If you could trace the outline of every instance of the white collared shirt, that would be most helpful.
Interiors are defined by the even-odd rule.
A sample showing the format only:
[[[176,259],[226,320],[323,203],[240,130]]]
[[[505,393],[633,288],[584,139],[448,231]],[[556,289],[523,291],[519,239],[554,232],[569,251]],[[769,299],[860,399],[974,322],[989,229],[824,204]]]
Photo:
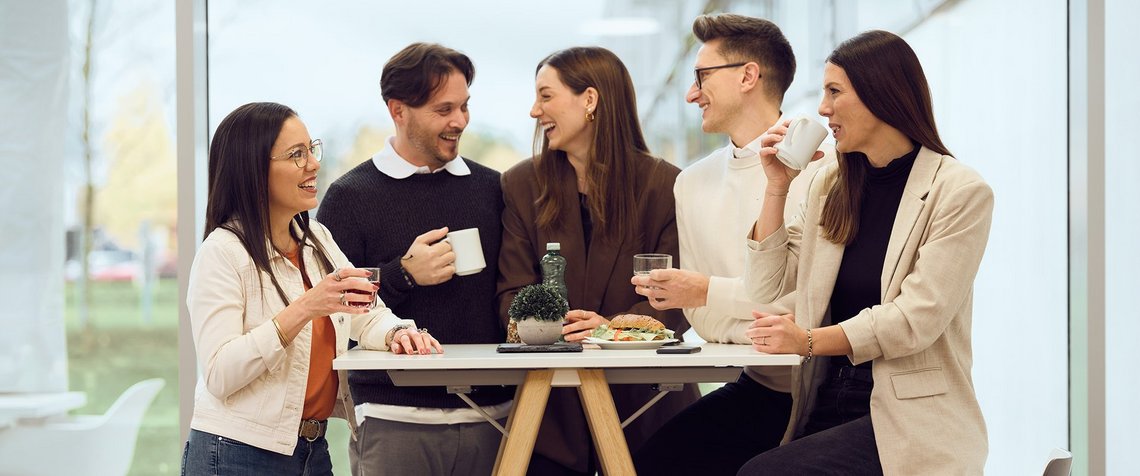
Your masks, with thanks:
[[[470,175],[471,171],[463,158],[458,156],[433,172],[428,166],[416,166],[398,154],[394,144],[395,136],[386,139],[387,146],[372,156],[371,160],[378,170],[388,176],[395,179],[404,179],[416,174],[438,173],[444,170],[456,176],[463,176]]]

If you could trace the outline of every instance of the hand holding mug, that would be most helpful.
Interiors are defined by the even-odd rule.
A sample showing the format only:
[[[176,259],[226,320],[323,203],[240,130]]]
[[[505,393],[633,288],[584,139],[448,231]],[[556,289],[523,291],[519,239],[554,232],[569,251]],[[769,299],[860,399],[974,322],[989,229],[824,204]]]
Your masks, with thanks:
[[[768,190],[786,191],[790,188],[791,181],[811,162],[823,157],[823,152],[818,149],[828,132],[822,125],[805,117],[781,121],[769,128],[761,137],[761,147],[760,154],[763,167],[768,180]]]
[[[448,233],[448,228],[444,227],[426,232],[418,236],[401,259],[401,264],[418,286],[438,285],[449,280],[455,275],[455,264],[456,257],[449,242],[443,240]]]

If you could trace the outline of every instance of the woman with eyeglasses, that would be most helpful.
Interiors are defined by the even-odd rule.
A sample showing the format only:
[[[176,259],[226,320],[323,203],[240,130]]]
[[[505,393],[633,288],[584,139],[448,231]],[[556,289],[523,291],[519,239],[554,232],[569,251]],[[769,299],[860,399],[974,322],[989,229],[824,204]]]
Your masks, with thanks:
[[[444,350],[432,336],[415,332],[403,332],[398,343],[390,340],[403,323],[375,297],[376,287],[367,280],[368,271],[352,267],[324,227],[309,219],[308,211],[317,205],[317,173],[320,169],[321,142],[310,138],[306,127],[291,108],[275,103],[250,103],[236,109],[218,125],[209,154],[209,185],[205,235],[191,269],[187,300],[201,377],[196,390],[192,429],[183,453],[182,473],[186,475],[245,474],[332,474],[332,467],[325,435],[329,416],[345,418],[354,429],[353,407],[344,376],[332,369],[332,359],[346,351],[350,337],[366,348],[413,354]]]
[[[812,176],[801,216],[785,227],[783,213],[789,182],[799,173],[776,160],[774,147],[787,134],[787,122],[775,125],[763,136],[761,156],[768,182],[761,211],[749,247],[746,286],[758,303],[776,301],[793,312],[782,315],[754,314],[756,319],[747,332],[756,351],[799,354],[807,358],[792,374],[792,414],[783,445],[753,458],[740,469],[739,475],[818,474],[982,474],[988,449],[985,425],[972,382],[972,287],[988,240],[993,210],[993,192],[979,174],[953,157],[938,135],[928,85],[918,57],[902,38],[885,31],[868,31],[843,42],[831,53],[824,67],[823,96],[818,112],[827,118],[837,144],[838,162],[822,167]]]

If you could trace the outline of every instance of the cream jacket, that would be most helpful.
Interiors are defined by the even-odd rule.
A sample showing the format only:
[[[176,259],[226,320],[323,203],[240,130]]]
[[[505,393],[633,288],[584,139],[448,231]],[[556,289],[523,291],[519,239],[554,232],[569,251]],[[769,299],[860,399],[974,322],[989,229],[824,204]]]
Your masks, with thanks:
[[[190,316],[200,376],[196,390],[192,428],[230,438],[260,448],[291,456],[297,441],[307,382],[313,326],[308,323],[287,348],[282,348],[272,319],[285,308],[268,275],[260,273],[236,235],[219,227],[205,239],[195,257],[191,271],[186,301]],[[382,302],[371,313],[358,315],[336,313],[330,316],[336,332],[336,356],[346,352],[350,337],[366,348],[386,350],[384,338],[388,330],[401,322]],[[287,296],[292,300],[304,293],[301,271],[285,257],[272,250],[270,264]],[[325,248],[334,267],[352,267],[323,225],[311,220],[311,230]],[[332,416],[346,419],[355,430],[355,418],[346,373],[341,371],[339,376],[338,403]],[[324,278],[311,244],[304,247],[303,262],[310,280],[315,283]]]
[[[882,302],[839,324],[854,348],[849,360],[854,364],[873,361],[874,387],[871,398],[871,415],[881,462],[886,475],[934,474],[959,475],[982,474],[988,450],[986,429],[971,379],[972,286],[988,239],[993,209],[993,191],[976,172],[952,158],[922,147],[909,177],[894,222],[881,276]],[[830,324],[828,305],[845,248],[823,238],[819,222],[826,195],[837,176],[837,165],[829,165],[815,174],[800,217],[761,242],[750,241],[745,283],[753,298],[761,302],[779,301],[795,311],[797,325],[809,329]],[[814,359],[792,373],[793,408],[785,443],[804,426],[827,369]]]

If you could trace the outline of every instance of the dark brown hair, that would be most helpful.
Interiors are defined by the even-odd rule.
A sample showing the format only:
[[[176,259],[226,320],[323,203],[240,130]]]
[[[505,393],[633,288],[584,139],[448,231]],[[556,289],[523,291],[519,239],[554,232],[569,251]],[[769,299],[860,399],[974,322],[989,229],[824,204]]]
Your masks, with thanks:
[[[758,18],[734,14],[706,14],[696,18],[692,27],[693,34],[700,42],[705,43],[718,39],[722,41],[717,51],[731,62],[756,62],[760,67],[760,71],[769,94],[781,102],[794,77],[796,67],[795,58],[791,45],[778,27],[770,21]]]
[[[271,151],[285,122],[297,115],[291,108],[277,103],[262,102],[246,104],[234,110],[219,123],[210,146],[208,166],[208,191],[204,238],[219,227],[236,235],[258,269],[269,276],[280,298],[286,306],[290,303],[270,265],[269,243],[271,236],[269,217],[269,189],[268,180]],[[298,242],[315,248],[315,253],[323,275],[332,272],[333,268],[327,252],[318,239],[310,233],[309,213],[305,211],[293,217],[290,229],[291,237]],[[257,279],[263,279],[260,272]]]
[[[472,83],[475,72],[473,64],[467,56],[455,50],[437,44],[427,43],[413,43],[394,55],[383,68],[380,82],[382,97],[386,104],[391,99],[398,100],[413,108],[421,106],[426,103],[434,92],[440,88],[452,71],[457,71],[465,77],[468,87]]]
[[[636,162],[643,160],[660,160],[651,157],[638,120],[635,92],[631,78],[625,66],[615,54],[601,47],[574,47],[555,52],[538,63],[536,72],[546,65],[554,69],[563,84],[576,94],[581,94],[591,87],[598,91],[598,101],[595,110],[593,145],[586,160],[589,164],[586,180],[588,194],[587,203],[595,228],[610,237],[625,236],[634,220]],[[548,229],[559,222],[561,210],[573,208],[561,203],[564,196],[575,196],[566,189],[575,186],[575,180],[565,180],[566,176],[574,177],[574,171],[564,151],[551,150],[540,126],[536,124],[536,168],[541,193],[536,203],[539,210],[537,225]]]
[[[872,30],[860,34],[840,44],[826,61],[843,69],[860,100],[875,117],[907,136],[910,140],[942,155],[952,155],[940,139],[934,120],[932,99],[923,69],[915,53],[903,39],[892,33],[880,30]],[[856,236],[867,166],[866,159],[857,153],[838,153],[839,178],[833,183],[822,213],[821,221],[826,239],[839,244],[850,244]]]

